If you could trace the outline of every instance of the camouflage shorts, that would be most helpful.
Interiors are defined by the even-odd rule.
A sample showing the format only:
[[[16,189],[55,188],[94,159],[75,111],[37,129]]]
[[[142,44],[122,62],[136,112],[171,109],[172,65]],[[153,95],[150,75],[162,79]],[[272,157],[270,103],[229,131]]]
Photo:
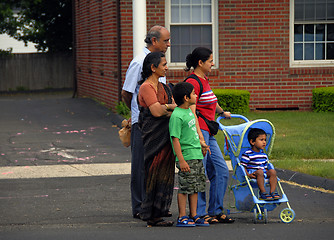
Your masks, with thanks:
[[[178,174],[179,189],[178,193],[187,194],[191,194],[199,192],[205,192],[206,180],[203,163],[202,160],[188,160],[187,162],[190,168],[190,173],[188,172],[183,172],[179,171]],[[180,171],[180,167],[179,162],[176,162],[176,166]]]

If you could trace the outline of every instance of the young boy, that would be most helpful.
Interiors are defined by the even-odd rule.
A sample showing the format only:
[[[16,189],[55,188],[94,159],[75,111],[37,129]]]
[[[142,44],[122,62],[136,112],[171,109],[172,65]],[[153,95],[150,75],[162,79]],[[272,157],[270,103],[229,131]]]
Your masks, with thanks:
[[[206,179],[202,159],[203,158],[202,147],[204,152],[208,150],[208,146],[204,142],[200,143],[199,137],[197,132],[195,116],[189,107],[192,105],[196,104],[197,95],[195,94],[193,85],[186,82],[180,82],[173,87],[173,96],[175,101],[178,106],[174,110],[171,116],[169,124],[170,135],[174,153],[176,156],[176,165],[179,170],[178,176],[179,184],[179,189],[177,197],[178,201],[179,216],[177,222],[177,227],[209,226],[209,223],[199,217],[196,212],[197,204],[198,192],[204,192]],[[190,216],[186,216],[186,209],[187,197],[189,201]]]
[[[273,164],[269,164],[267,155],[263,150],[266,146],[266,132],[263,130],[258,128],[254,128],[249,131],[248,136],[248,140],[252,148],[244,152],[241,159],[241,165],[244,166],[246,173],[249,178],[256,179],[258,186],[260,190],[260,199],[267,200],[276,200],[281,198],[279,194],[275,190],[277,185],[277,181],[276,172],[272,165]],[[270,193],[266,192],[264,185],[265,178],[269,178],[270,188]]]

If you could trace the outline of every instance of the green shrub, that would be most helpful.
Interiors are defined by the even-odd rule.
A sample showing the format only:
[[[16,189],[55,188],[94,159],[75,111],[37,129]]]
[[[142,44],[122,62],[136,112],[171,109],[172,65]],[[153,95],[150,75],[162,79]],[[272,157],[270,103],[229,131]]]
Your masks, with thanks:
[[[0,56],[13,56],[12,50],[13,50],[11,47],[6,50],[2,49],[0,49]]]
[[[225,110],[223,111],[228,111],[235,114],[237,113],[239,114],[249,112],[249,104],[250,94],[249,92],[245,90],[227,89],[212,89],[215,95],[217,96],[219,105]]]
[[[120,101],[116,106],[116,112],[120,115],[127,119],[129,119],[131,117],[130,110],[126,105],[124,102]]]
[[[16,91],[29,91],[29,88],[28,88],[24,86],[17,86],[16,89]]]
[[[318,112],[334,112],[334,87],[324,87],[320,88],[316,88],[312,90],[312,105],[313,111]]]

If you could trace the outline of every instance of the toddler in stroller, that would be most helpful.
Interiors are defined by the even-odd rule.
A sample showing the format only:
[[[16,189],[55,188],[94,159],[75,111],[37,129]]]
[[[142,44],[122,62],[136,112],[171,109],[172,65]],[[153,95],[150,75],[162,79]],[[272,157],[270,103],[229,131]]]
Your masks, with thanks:
[[[247,150],[242,154],[241,161],[241,165],[244,166],[246,174],[250,179],[256,179],[260,192],[260,199],[265,200],[276,200],[281,198],[279,194],[275,190],[277,186],[277,178],[276,171],[273,167],[268,161],[268,155],[263,151],[266,146],[266,132],[259,128],[251,128],[248,134],[248,140],[251,146],[251,148]],[[266,178],[269,178],[270,192],[266,192],[264,184]]]
[[[270,155],[275,137],[275,129],[271,122],[265,119],[261,119],[250,121],[242,115],[232,114],[231,118],[239,118],[245,121],[245,123],[229,126],[225,126],[220,122],[224,117],[218,117],[216,121],[218,122],[219,128],[223,133],[225,137],[225,154],[229,155],[233,169],[232,180],[229,188],[233,191],[235,202],[235,209],[242,211],[250,211],[254,213],[254,223],[260,220],[268,221],[267,212],[273,210],[282,203],[286,203],[287,207],[280,212],[279,216],[282,222],[289,223],[293,221],[295,217],[295,213],[291,207],[280,183],[280,179],[276,177],[276,172],[272,164],[268,162],[268,155]],[[258,131],[257,129],[263,130],[254,137],[252,132]],[[249,141],[247,136],[250,137]]]

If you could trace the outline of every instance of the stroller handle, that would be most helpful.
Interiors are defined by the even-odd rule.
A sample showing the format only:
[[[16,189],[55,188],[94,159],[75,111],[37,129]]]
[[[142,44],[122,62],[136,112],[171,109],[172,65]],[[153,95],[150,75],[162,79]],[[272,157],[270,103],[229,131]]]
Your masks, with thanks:
[[[231,118],[239,118],[245,121],[246,122],[250,122],[245,116],[237,114],[231,114]],[[218,122],[220,127],[224,127],[224,125],[220,123],[221,118],[222,119],[226,119],[225,117],[219,116],[216,120],[216,122]]]

